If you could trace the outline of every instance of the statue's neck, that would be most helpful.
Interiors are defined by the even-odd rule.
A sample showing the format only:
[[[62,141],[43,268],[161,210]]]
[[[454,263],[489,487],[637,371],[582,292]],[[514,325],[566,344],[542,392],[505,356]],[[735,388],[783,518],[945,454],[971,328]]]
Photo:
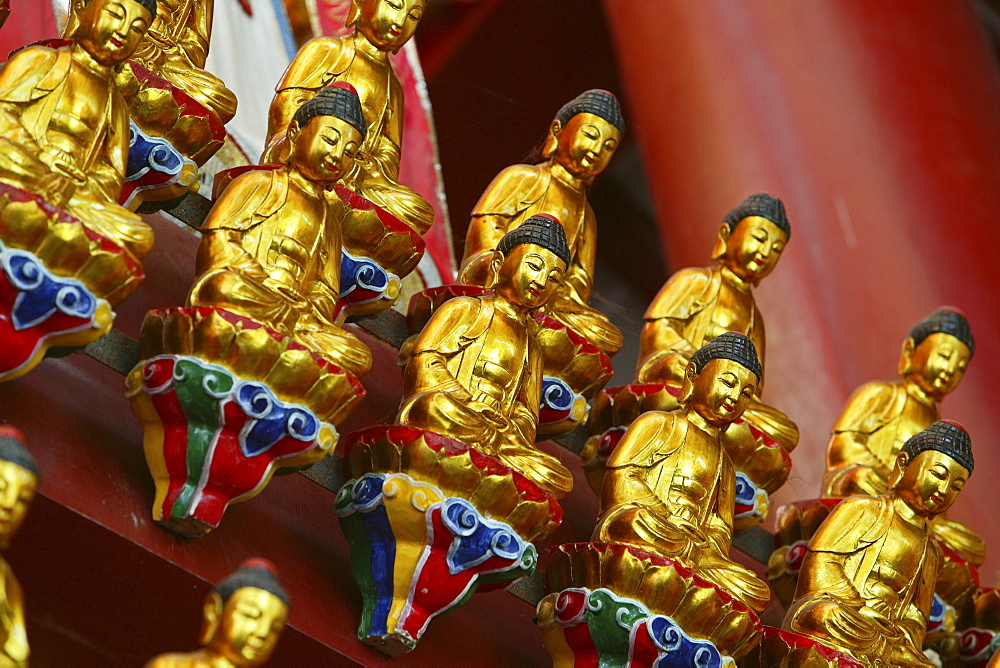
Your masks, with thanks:
[[[319,198],[323,196],[323,186],[306,178],[301,172],[293,168],[289,168],[288,171],[290,182],[301,191],[305,192],[308,196]]]
[[[389,53],[378,48],[363,34],[356,28],[352,36],[356,52],[360,53],[367,58],[379,64],[387,65],[389,60]]]
[[[688,406],[685,410],[685,414],[689,421],[695,426],[706,433],[716,438],[720,436],[722,429],[710,423],[696,411],[692,407]]]
[[[501,291],[494,291],[493,305],[496,310],[498,310],[512,318],[519,320],[525,318],[529,310],[528,308],[522,307],[516,304],[503,295]]]
[[[584,193],[588,190],[592,182],[592,179],[585,180],[576,177],[572,174],[556,161],[554,157],[550,160],[551,172],[554,178],[565,185],[579,192]]]
[[[79,42],[74,42],[71,48],[72,59],[87,70],[99,77],[106,78],[110,78],[113,67],[99,64],[91,55],[91,54],[82,47]]]
[[[740,276],[727,265],[720,263],[720,270],[724,280],[738,290],[748,295],[752,294],[752,290],[753,284]]]
[[[937,404],[937,400],[928,394],[914,381],[905,377],[903,379],[905,389],[908,395],[930,408],[936,409]]]
[[[897,514],[906,522],[918,528],[926,530],[928,518],[918,515],[897,493],[893,493],[893,507]]]

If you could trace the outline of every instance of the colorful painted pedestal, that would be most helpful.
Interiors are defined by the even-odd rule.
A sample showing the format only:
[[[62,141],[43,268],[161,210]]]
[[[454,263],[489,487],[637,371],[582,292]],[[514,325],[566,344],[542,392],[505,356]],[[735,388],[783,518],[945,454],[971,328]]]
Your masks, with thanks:
[[[152,518],[169,530],[186,537],[198,537],[217,527],[228,505],[249,499],[261,492],[275,472],[289,472],[309,466],[333,451],[338,438],[336,428],[365,394],[355,377],[290,339],[250,320],[216,308],[180,308],[149,312],[142,326],[140,361],[125,380],[133,412],[143,426],[145,456],[156,487]]]
[[[344,456],[349,479],[338,493],[335,511],[351,546],[352,568],[364,601],[358,633],[360,640],[387,654],[396,656],[413,650],[433,618],[460,607],[476,591],[501,587],[534,571],[538,555],[533,543],[549,535],[561,521],[562,511],[553,497],[508,467],[464,444],[432,432],[401,426],[378,426],[351,433],[344,438]]]
[[[757,643],[760,627],[759,619],[747,606],[677,562],[626,545],[603,543],[578,543],[559,546],[552,551],[548,573],[551,594],[539,602],[536,617],[543,634],[543,640],[556,668],[589,665],[632,667],[649,666],[732,666]]]
[[[49,349],[81,347],[97,340],[111,329],[115,314],[112,309],[135,290],[144,277],[141,264],[125,250],[87,228],[78,220],[30,192],[4,184],[0,184],[0,348],[0,381],[10,380],[26,374],[41,361]]]

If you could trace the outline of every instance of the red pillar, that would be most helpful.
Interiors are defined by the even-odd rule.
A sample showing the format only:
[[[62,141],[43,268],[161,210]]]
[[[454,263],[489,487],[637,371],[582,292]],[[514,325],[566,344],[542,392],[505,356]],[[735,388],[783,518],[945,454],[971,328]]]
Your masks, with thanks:
[[[706,264],[714,233],[725,213],[752,191],[769,191],[784,199],[792,222],[792,239],[778,268],[756,292],[768,329],[766,399],[792,416],[803,430],[791,478],[776,502],[817,496],[828,430],[849,393],[865,380],[894,377],[901,342],[911,325],[939,305],[957,305],[970,317],[978,349],[963,384],[942,406],[942,416],[960,420],[971,432],[979,466],[951,514],[984,535],[991,549],[982,577],[990,585],[1000,561],[1000,524],[993,519],[1000,486],[1000,449],[997,426],[1000,372],[1000,245],[996,242],[1000,214],[1000,80],[996,61],[970,2],[917,0],[905,3],[873,3],[866,0],[735,2],[731,0],[604,0],[633,117],[629,119],[641,143],[671,268]]]

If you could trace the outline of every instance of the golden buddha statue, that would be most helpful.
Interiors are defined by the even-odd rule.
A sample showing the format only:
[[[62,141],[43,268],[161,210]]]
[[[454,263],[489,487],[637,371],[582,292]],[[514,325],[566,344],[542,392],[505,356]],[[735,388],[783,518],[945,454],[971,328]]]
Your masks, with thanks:
[[[773,271],[789,238],[790,226],[783,203],[775,196],[759,193],[750,196],[728,214],[720,227],[711,256],[717,265],[705,268],[688,268],[675,273],[661,289],[645,313],[635,383],[681,383],[692,354],[721,333],[731,331],[743,332],[752,340],[764,366],[765,333],[763,319],[754,299],[752,289]],[[724,443],[739,470],[747,468],[755,484],[771,493],[782,485],[788,474],[787,456],[798,443],[799,434],[796,426],[785,414],[761,401],[762,386],[759,382],[741,422],[733,425],[725,432]]]
[[[0,550],[5,550],[24,520],[38,483],[39,469],[34,459],[23,445],[23,437],[18,430],[8,425],[0,425]],[[28,666],[29,649],[25,625],[23,593],[17,580],[6,561],[0,558],[0,569],[2,573],[0,597],[0,666]]]
[[[356,377],[366,374],[371,364],[371,352],[359,340],[333,323],[339,291],[341,252],[341,226],[331,206],[328,188],[351,170],[367,129],[356,90],[348,84],[339,81],[304,103],[288,125],[289,152],[284,164],[276,169],[255,169],[235,179],[219,197],[201,227],[204,233],[195,263],[198,276],[189,296],[189,306],[217,307],[252,319],[295,339],[317,354],[335,361]]]
[[[424,12],[425,0],[353,0],[347,23],[355,31],[343,37],[318,37],[305,44],[290,64],[276,88],[276,94],[270,106],[266,144],[261,164],[282,164],[291,148],[287,131],[295,110],[333,80],[350,81],[358,89],[365,118],[369,120],[370,130],[361,147],[354,169],[343,178],[346,187],[361,194],[422,234],[432,225],[434,213],[432,207],[415,192],[397,182],[402,141],[404,100],[403,91],[390,63],[390,54],[397,52],[413,35]]]
[[[188,653],[171,653],[155,657],[146,664],[146,668],[251,668],[264,665],[273,653],[289,612],[289,597],[274,575],[274,566],[264,559],[251,559],[243,563],[238,570],[221,582],[210,592],[205,601],[200,641],[201,649]]]
[[[550,126],[542,152],[545,161],[535,165],[514,165],[500,172],[482,195],[473,212],[467,236],[459,283],[485,287],[493,252],[502,236],[536,214],[550,214],[563,223],[571,253],[571,260],[562,285],[545,308],[545,313],[575,331],[606,354],[613,355],[622,347],[622,334],[605,316],[588,305],[594,278],[597,236],[596,218],[587,198],[593,179],[605,170],[620,143],[624,130],[624,122],[617,99],[607,91],[595,89],[585,92],[562,107]]]
[[[397,418],[397,423],[437,432],[463,442],[509,466],[559,499],[572,490],[572,474],[554,457],[534,448],[542,380],[540,351],[530,313],[544,306],[560,284],[569,264],[570,253],[561,224],[550,216],[533,216],[501,239],[490,266],[489,292],[477,297],[455,297],[438,308],[415,340],[404,374],[404,397]]]
[[[129,122],[126,104],[114,85],[116,66],[130,58],[157,14],[155,0],[89,0],[82,9],[73,43],[54,49],[42,46],[31,46],[13,55],[0,72],[0,181],[36,194],[80,220],[84,226],[130,252],[137,259],[143,258],[153,246],[153,231],[139,217],[117,204],[123,183],[129,143]]]
[[[960,312],[946,308],[937,310],[915,325],[904,342],[899,363],[900,382],[869,382],[857,389],[848,400],[832,430],[827,449],[827,469],[822,488],[822,496],[839,498],[857,494],[877,495],[886,492],[896,456],[906,440],[939,419],[937,404],[958,387],[976,347],[969,324]],[[981,538],[959,523],[939,514],[932,522],[932,531],[950,547],[975,566],[981,566],[986,557],[986,546]]]
[[[800,572],[795,599],[786,615],[783,628],[810,637],[872,667],[933,666],[921,651],[942,556],[940,545],[932,540],[931,519],[950,508],[969,477],[974,465],[969,435],[958,424],[938,421],[908,439],[895,458],[886,493],[876,496],[853,496],[838,504],[810,540]]]
[[[236,95],[226,87],[222,81],[204,69],[207,58],[213,20],[215,0],[156,0],[155,18],[131,59],[157,75],[171,82],[210,111],[224,124],[234,117],[237,107]],[[73,0],[67,24],[63,31],[64,37],[73,39],[82,21],[82,14],[89,0]]]
[[[678,400],[682,409],[673,412],[651,411],[643,414],[630,425],[607,464],[597,525],[591,541],[627,544],[677,561],[759,613],[769,605],[770,589],[749,570],[729,559],[732,541],[736,478],[733,465],[721,442],[721,435],[742,415],[754,396],[763,373],[752,340],[743,334],[732,332],[718,335],[689,358]]]

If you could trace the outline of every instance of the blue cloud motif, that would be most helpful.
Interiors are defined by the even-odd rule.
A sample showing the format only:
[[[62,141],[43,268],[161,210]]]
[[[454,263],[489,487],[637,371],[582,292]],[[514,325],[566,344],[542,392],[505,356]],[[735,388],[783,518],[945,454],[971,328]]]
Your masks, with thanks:
[[[341,266],[341,298],[356,289],[368,290],[381,294],[388,288],[390,281],[388,272],[374,261],[368,258],[354,256],[346,251],[342,251]]]
[[[527,544],[506,524],[483,518],[471,503],[464,499],[454,497],[446,499],[442,504],[441,517],[448,530],[453,534],[454,538],[446,557],[449,572],[453,575],[478,565],[495,555],[503,559],[514,561],[520,559]]]
[[[547,407],[557,411],[567,411],[572,409],[575,401],[576,395],[567,383],[561,379],[544,375],[541,394],[541,405],[543,408]]]
[[[381,499],[383,495],[383,488],[384,476],[377,474],[367,473],[355,482],[351,490],[351,503],[358,511],[364,511],[372,509]]]
[[[239,441],[241,450],[246,457],[253,457],[264,453],[285,437],[290,436],[300,441],[307,442],[314,441],[319,432],[320,422],[312,412],[302,406],[283,402],[263,383],[244,381],[237,387],[235,401],[251,419],[241,431]]]
[[[743,472],[736,472],[735,501],[738,504],[750,506],[754,506],[756,502],[757,487],[753,483]]]
[[[945,618],[946,610],[946,605],[943,599],[936,593],[933,596],[932,605],[929,617],[929,623],[931,624],[944,622]]]
[[[126,181],[133,181],[152,171],[159,173],[175,175],[181,172],[185,162],[183,156],[167,141],[161,138],[153,137],[146,134],[130,120],[130,143],[128,155],[126,174]]]
[[[646,620],[651,639],[659,651],[659,656],[654,664],[654,668],[671,668],[683,666],[714,668],[722,668],[722,656],[716,647],[708,641],[693,639],[686,635],[673,620],[666,616],[654,615]]]
[[[97,307],[98,299],[80,282],[71,278],[55,276],[31,252],[10,248],[4,250],[0,259],[3,270],[10,283],[19,291],[11,313],[12,322],[16,330],[27,329],[42,323],[58,311],[70,316],[87,320],[91,319]]]

